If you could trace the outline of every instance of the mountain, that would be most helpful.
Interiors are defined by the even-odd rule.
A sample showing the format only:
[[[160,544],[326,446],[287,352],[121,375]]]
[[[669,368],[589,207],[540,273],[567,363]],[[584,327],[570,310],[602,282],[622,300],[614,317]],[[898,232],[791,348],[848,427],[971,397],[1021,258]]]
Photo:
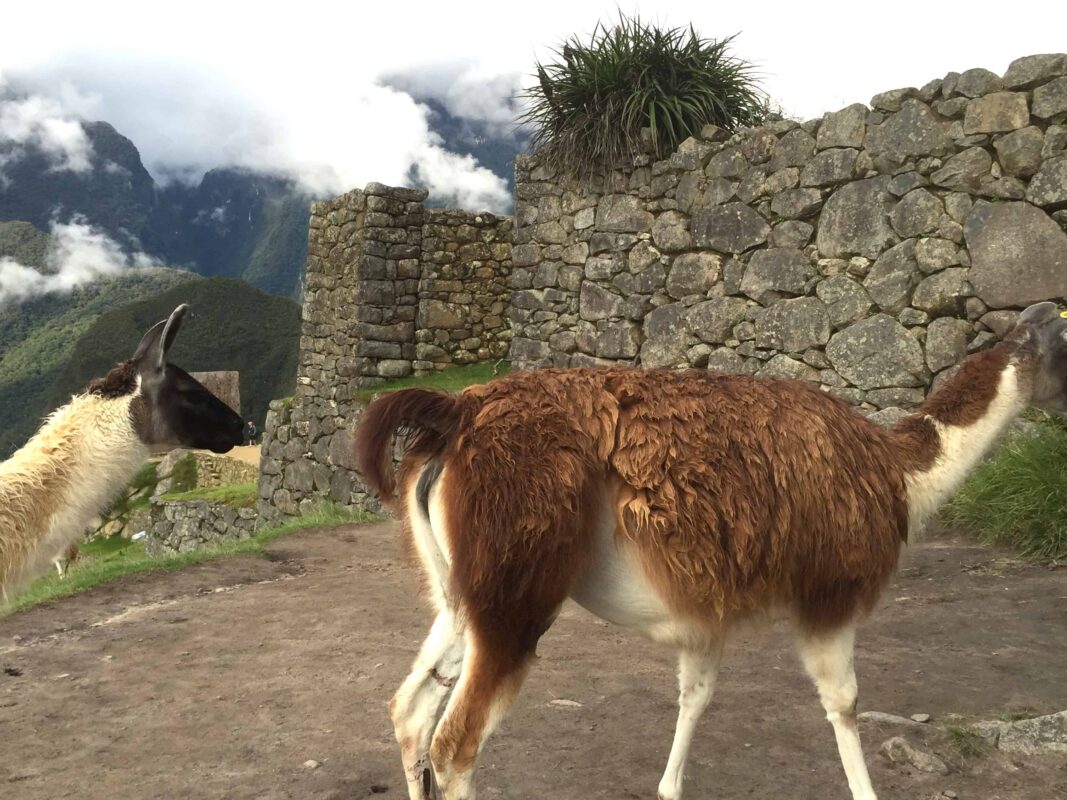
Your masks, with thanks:
[[[180,303],[189,303],[192,312],[185,322],[168,358],[187,371],[239,370],[242,414],[262,427],[270,400],[290,395],[294,392],[301,320],[300,307],[292,300],[267,294],[239,280],[223,278],[194,278],[149,298],[130,303],[101,314],[76,341],[70,355],[48,389],[48,406],[57,406],[120,361],[130,357],[147,328],[168,316]]]
[[[86,122],[81,124],[92,147],[91,168],[81,172],[54,169],[53,157],[36,145],[0,143],[0,222],[20,221],[44,232],[54,222],[66,223],[80,217],[107,234],[128,251],[145,251],[162,262],[208,276],[237,277],[274,294],[298,298],[306,255],[309,206],[313,199],[289,180],[244,170],[221,169],[208,172],[197,186],[175,183],[161,188],[146,170],[135,145],[106,122]]]
[[[168,263],[182,265],[203,275],[240,278],[268,292],[298,298],[306,257],[308,222],[312,197],[300,191],[292,181],[246,170],[216,169],[208,172],[196,187],[175,183],[159,191],[160,218],[173,227],[167,232],[170,243],[166,252]]]
[[[285,178],[241,169],[223,168],[208,171],[197,185],[176,182],[159,186],[145,168],[135,144],[106,122],[83,122],[82,126],[92,147],[91,169],[80,172],[54,169],[53,155],[32,144],[0,143],[0,222],[19,220],[45,232],[53,221],[66,223],[79,216],[108,234],[128,251],[144,251],[162,262],[203,275],[239,278],[270,293],[299,299],[305,263],[310,202],[316,199]],[[509,133],[482,121],[456,116],[432,96],[416,98],[429,109],[430,124],[447,150],[471,156],[513,186],[514,157],[528,145],[522,131]],[[431,198],[430,205],[448,204],[450,198]]]
[[[52,386],[73,354],[80,339],[102,314],[130,303],[176,287],[196,278],[193,274],[178,270],[155,268],[132,270],[85,285],[63,294],[50,293],[30,298],[20,302],[0,305],[0,457],[5,457],[14,447],[21,446],[37,428],[42,417],[59,404],[49,401]],[[0,227],[0,237],[12,226],[8,224]]]

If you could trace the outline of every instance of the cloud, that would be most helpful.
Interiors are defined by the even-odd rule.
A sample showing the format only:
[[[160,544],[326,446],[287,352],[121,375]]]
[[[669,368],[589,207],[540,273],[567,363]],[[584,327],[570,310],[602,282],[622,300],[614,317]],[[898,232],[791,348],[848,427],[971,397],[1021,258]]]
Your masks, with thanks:
[[[477,210],[503,211],[512,203],[504,181],[472,159],[449,152],[429,125],[429,110],[404,90],[384,85],[369,75],[329,87],[329,98],[287,77],[263,75],[248,84],[233,76],[208,74],[203,66],[186,62],[156,63],[132,72],[124,60],[102,57],[86,63],[76,56],[68,63],[55,63],[37,70],[11,72],[11,81],[41,106],[67,113],[66,119],[88,106],[136,144],[149,171],[160,182],[198,182],[206,171],[219,167],[242,168],[290,178],[314,196],[336,195],[372,181],[403,186],[413,175],[435,196]],[[486,96],[480,99],[472,92],[453,93],[456,106],[495,120],[502,114]],[[53,94],[53,86],[65,87],[76,103],[65,107],[66,97]],[[84,97],[100,98],[100,102],[90,107]],[[69,89],[73,81],[79,81],[79,93]]]
[[[12,301],[18,301],[41,294],[66,292],[104,276],[113,275],[128,269],[163,266],[159,261],[142,252],[126,253],[118,243],[79,216],[68,223],[53,222],[51,226],[52,242],[44,272],[23,265],[10,258],[0,258],[0,304]]]
[[[382,83],[406,92],[418,100],[430,98],[440,101],[451,115],[483,124],[487,132],[496,137],[516,138],[522,133],[516,122],[524,107],[525,77],[518,71],[499,72],[483,64],[468,62],[456,62],[451,64],[425,64],[383,76]]]
[[[66,86],[57,87],[57,98],[38,95],[19,96],[6,89],[2,75],[0,77],[0,147],[7,153],[0,153],[0,173],[5,163],[14,158],[14,154],[28,147],[40,150],[48,159],[53,169],[83,173],[92,169],[92,146],[81,124],[81,114],[85,107],[79,95]]]

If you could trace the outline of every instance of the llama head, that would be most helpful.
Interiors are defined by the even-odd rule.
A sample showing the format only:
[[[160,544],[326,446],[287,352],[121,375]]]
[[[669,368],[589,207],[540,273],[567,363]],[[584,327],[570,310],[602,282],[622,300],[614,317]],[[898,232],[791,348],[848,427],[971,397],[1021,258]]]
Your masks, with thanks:
[[[174,310],[168,319],[158,323],[145,334],[131,360],[113,372],[124,368],[135,388],[139,382],[139,389],[131,407],[135,431],[146,445],[166,445],[208,449],[222,454],[242,443],[243,421],[238,414],[182,369],[168,362],[166,358],[188,309],[184,303]]]
[[[1036,355],[1031,405],[1047,411],[1067,413],[1067,312],[1060,312],[1054,302],[1043,302],[1032,305],[1022,312],[1012,335],[1023,338]]]

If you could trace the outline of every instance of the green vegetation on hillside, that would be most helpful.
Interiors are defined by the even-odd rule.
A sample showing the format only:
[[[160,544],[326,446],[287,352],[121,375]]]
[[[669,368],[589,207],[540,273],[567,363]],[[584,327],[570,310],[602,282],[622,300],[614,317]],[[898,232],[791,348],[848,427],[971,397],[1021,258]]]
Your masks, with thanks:
[[[511,365],[505,361],[497,361],[450,367],[444,370],[424,375],[392,380],[379,385],[364,388],[358,391],[358,398],[364,402],[368,402],[380,394],[411,388],[422,388],[453,392],[457,392],[469,386],[484,383],[496,377],[507,374]]]
[[[101,315],[76,343],[71,357],[48,393],[50,402],[56,403],[85,387],[89,382],[132,354],[145,330],[168,315],[179,304],[188,303],[192,308],[170,353],[170,360],[187,371],[239,370],[242,413],[262,427],[270,398],[293,393],[300,331],[300,307],[286,298],[267,294],[241,281],[221,278],[198,278],[181,286]]]
[[[41,271],[46,271],[46,259],[51,242],[51,236],[30,223],[22,221],[0,221],[0,259],[9,258],[25,266],[36,268]]]
[[[154,295],[193,280],[197,276],[180,270],[162,269],[139,269],[104,278],[66,293],[47,294],[0,306],[0,457],[6,457],[14,448],[22,445],[37,428],[46,413],[65,402],[73,392],[83,388],[84,384],[73,388],[65,395],[50,399],[50,389],[71,356],[79,339],[94,323],[101,314],[145,297]]]
[[[657,158],[664,158],[689,136],[696,135],[708,123],[730,130],[760,122],[767,114],[766,101],[750,64],[728,53],[733,38],[714,40],[703,38],[691,27],[663,28],[620,13],[619,21],[610,26],[598,24],[587,42],[573,35],[555,51],[560,60],[536,66],[539,82],[528,91],[532,104],[522,120],[534,126],[533,142],[542,157],[558,167],[582,173],[598,167],[632,164],[632,158],[650,148]],[[642,142],[642,131],[647,129],[651,141]]]
[[[984,541],[1007,545],[1027,557],[1046,562],[1067,562],[1067,457],[1067,424],[1049,417],[1035,424],[1033,430],[1016,434],[997,451],[994,456],[976,469],[943,512],[946,521],[974,532]]]

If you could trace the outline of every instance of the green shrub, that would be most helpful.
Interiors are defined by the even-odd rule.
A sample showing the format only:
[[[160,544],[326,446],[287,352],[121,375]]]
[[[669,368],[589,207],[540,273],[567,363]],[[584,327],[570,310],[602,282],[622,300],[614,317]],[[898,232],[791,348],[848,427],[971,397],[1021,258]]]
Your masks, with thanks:
[[[1006,544],[1027,557],[1046,562],[1067,562],[1067,456],[1067,429],[1061,421],[1048,420],[1035,423],[1033,432],[1016,434],[989,460],[978,466],[942,514],[946,520],[976,533],[984,541]]]
[[[554,51],[561,60],[536,66],[539,83],[527,92],[532,105],[521,120],[534,126],[533,141],[541,156],[554,165],[570,172],[586,173],[597,167],[614,167],[632,163],[632,157],[649,149],[641,143],[641,129],[649,129],[651,151],[660,159],[674,150],[682,141],[710,123],[728,129],[759,123],[767,114],[767,102],[750,64],[729,54],[733,36],[717,41],[700,37],[692,27],[662,28],[622,14],[611,28],[599,23],[586,43],[574,35]]]

